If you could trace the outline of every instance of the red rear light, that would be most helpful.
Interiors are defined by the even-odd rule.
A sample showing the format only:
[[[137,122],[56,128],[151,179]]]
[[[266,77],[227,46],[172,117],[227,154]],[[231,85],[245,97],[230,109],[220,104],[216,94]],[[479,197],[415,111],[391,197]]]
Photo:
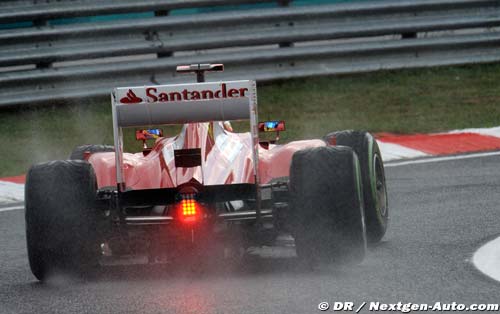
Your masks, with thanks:
[[[197,221],[196,220],[198,213],[199,205],[195,199],[195,195],[193,194],[183,194],[180,203],[180,208],[182,216],[182,219],[187,222]]]
[[[196,201],[194,200],[182,200],[181,203],[183,211],[183,216],[195,216],[196,214]]]

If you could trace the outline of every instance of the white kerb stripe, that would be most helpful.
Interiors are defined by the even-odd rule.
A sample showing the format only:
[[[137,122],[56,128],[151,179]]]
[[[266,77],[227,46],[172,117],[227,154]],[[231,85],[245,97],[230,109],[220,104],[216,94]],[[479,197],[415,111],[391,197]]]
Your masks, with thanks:
[[[11,183],[11,182],[4,181],[0,181],[0,205],[1,203],[12,202],[20,202],[24,201],[24,184]]]
[[[486,135],[500,138],[500,127],[493,127],[491,128],[474,128],[459,130],[454,130],[447,133],[449,133],[453,134],[468,133],[473,133],[482,135]]]
[[[385,162],[393,160],[406,159],[425,157],[429,156],[429,155],[421,151],[405,147],[401,145],[385,142],[383,140],[377,140],[381,153],[383,161]]]

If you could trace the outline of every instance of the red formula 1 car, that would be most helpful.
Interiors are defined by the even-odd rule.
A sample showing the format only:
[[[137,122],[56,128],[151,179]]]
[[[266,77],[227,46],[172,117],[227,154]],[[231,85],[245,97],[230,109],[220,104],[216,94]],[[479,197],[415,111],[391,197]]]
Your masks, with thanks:
[[[284,121],[258,122],[256,84],[250,80],[202,83],[204,70],[222,70],[222,65],[192,65],[179,67],[180,72],[197,72],[199,83],[118,88],[111,93],[115,146],[89,145],[78,147],[67,161],[54,161],[33,166],[28,172],[26,186],[26,226],[29,261],[33,274],[42,281],[51,273],[59,270],[84,274],[105,261],[126,256],[143,256],[146,262],[171,261],[190,255],[200,259],[220,253],[215,247],[245,248],[272,244],[281,233],[293,236],[298,257],[309,263],[328,262],[339,259],[356,262],[363,259],[367,243],[380,241],[386,230],[388,218],[387,197],[383,164],[376,140],[369,133],[356,131],[333,132],[320,139],[291,142],[283,145],[259,140],[259,131],[278,132],[285,129]],[[167,138],[157,129],[136,131],[137,138],[144,141],[154,139],[154,145],[138,153],[123,153],[122,128],[183,123],[181,134]],[[234,133],[230,125],[231,120],[249,120],[250,133]]]

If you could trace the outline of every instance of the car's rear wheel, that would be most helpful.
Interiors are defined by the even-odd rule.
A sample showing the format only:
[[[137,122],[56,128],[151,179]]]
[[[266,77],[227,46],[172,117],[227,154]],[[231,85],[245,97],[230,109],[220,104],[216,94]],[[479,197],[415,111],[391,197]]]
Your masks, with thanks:
[[[357,156],[350,147],[318,147],[298,151],[293,155],[290,172],[290,202],[292,233],[294,237],[298,258],[311,264],[334,262],[362,262],[366,249],[366,233],[365,228],[360,174]]]
[[[27,243],[29,262],[32,272],[38,280],[44,280],[52,274],[61,273],[75,275],[88,275],[93,268],[97,266],[100,249],[97,223],[100,216],[95,206],[96,178],[91,165],[87,162],[75,160],[55,161],[39,164],[31,167],[27,175],[25,190],[25,198],[26,210],[25,214]]]
[[[363,131],[348,131],[343,131],[333,132],[325,136],[325,141],[333,145],[339,145],[351,147],[357,154],[360,162],[363,185],[364,205],[366,218],[367,238],[370,243],[377,243],[382,239],[387,229],[389,214],[387,193],[384,167],[379,148],[376,140],[370,133]]]
[[[69,159],[74,160],[85,160],[85,155],[87,152],[93,154],[93,153],[104,152],[114,152],[114,147],[109,145],[91,144],[87,145],[84,145],[76,147],[71,154],[69,158]]]

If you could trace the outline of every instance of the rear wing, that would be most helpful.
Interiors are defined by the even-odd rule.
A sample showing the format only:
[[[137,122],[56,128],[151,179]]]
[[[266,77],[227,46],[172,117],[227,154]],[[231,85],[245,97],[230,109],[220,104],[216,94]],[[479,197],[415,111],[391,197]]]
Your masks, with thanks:
[[[250,119],[250,110],[251,100],[255,99],[255,83],[251,81],[231,81],[227,82],[201,83],[116,88],[113,93],[113,102],[117,115],[117,123],[119,127],[126,127],[165,124],[180,124],[194,122],[200,122],[234,120]]]
[[[125,191],[125,182],[123,172],[123,145],[122,128],[144,126],[232,120],[250,120],[251,132],[253,140],[253,154],[255,182],[259,185],[258,170],[258,148],[259,142],[258,131],[257,100],[255,80],[233,81],[183,84],[146,86],[115,88],[112,93],[112,105],[114,140],[116,156],[116,178],[119,191]]]

